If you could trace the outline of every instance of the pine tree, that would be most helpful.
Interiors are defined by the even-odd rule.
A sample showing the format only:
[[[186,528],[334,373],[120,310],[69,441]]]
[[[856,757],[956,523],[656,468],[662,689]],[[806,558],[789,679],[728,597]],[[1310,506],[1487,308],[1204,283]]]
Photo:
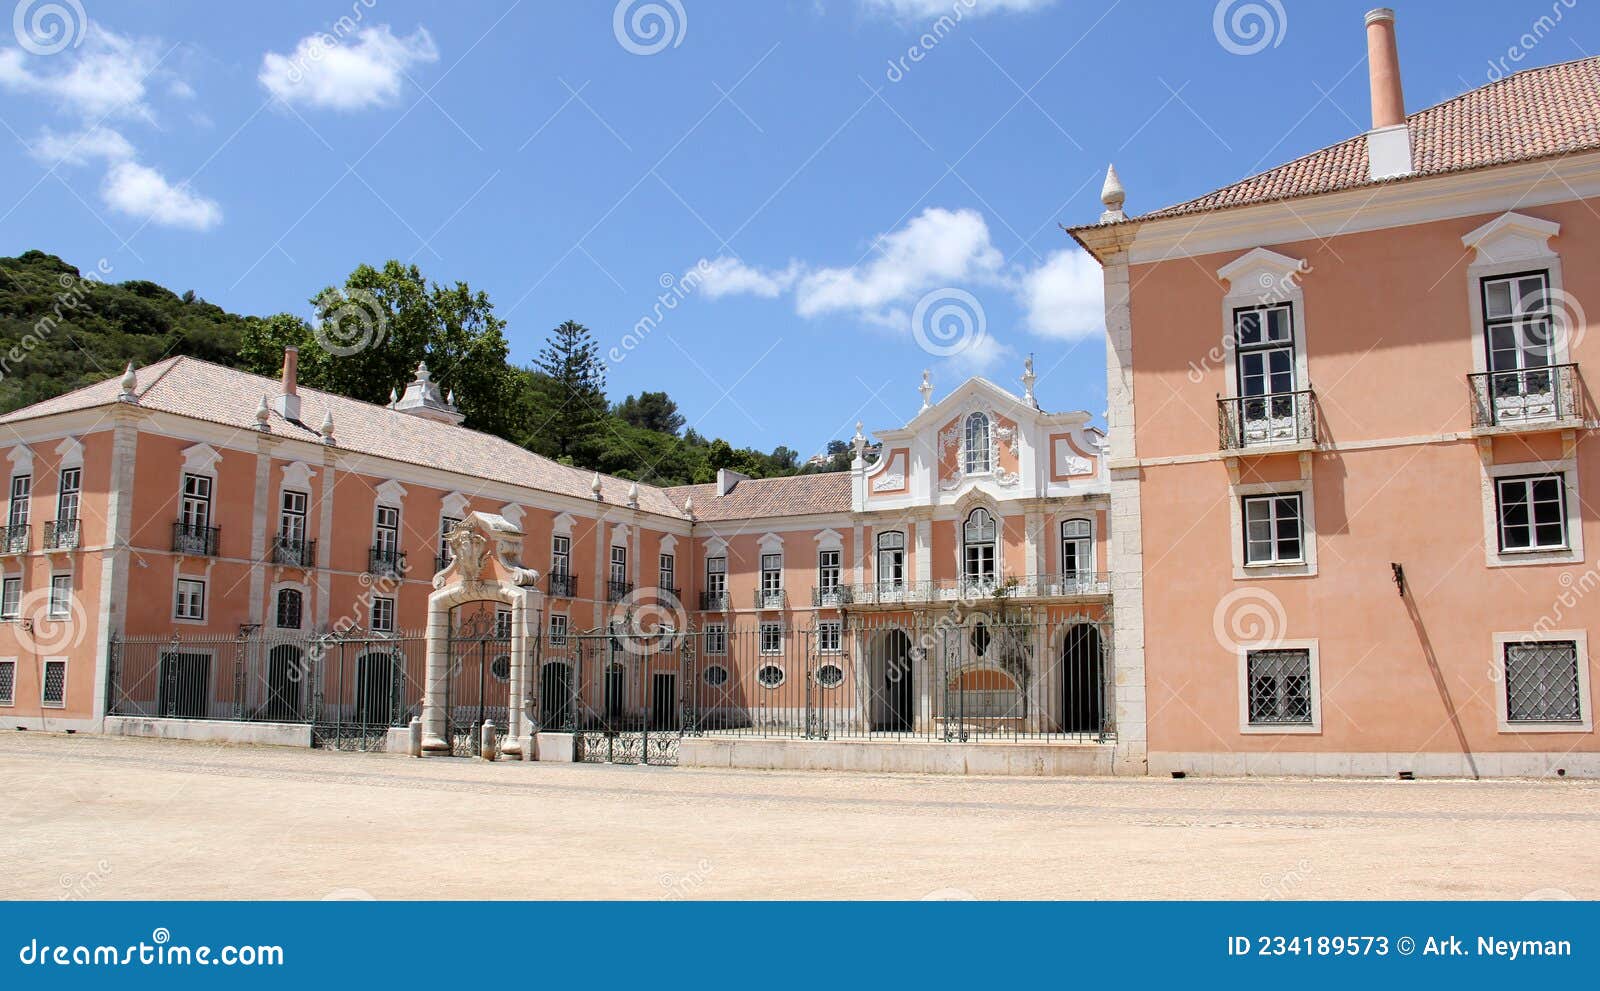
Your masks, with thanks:
[[[540,425],[538,429],[558,458],[576,457],[586,448],[592,446],[609,413],[605,392],[605,369],[600,357],[599,347],[586,327],[570,319],[556,327],[535,362],[535,368],[549,378],[554,409],[548,423]]]

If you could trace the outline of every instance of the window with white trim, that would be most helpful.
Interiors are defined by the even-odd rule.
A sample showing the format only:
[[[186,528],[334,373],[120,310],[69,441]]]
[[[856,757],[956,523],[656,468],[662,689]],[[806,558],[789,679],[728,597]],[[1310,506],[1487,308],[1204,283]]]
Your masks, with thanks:
[[[817,684],[826,689],[833,689],[838,687],[844,682],[844,671],[839,665],[831,663],[821,664],[817,669],[814,676]]]
[[[499,640],[510,640],[513,635],[513,615],[511,609],[497,608],[495,612],[495,623],[494,630],[495,638]]]
[[[10,497],[8,513],[8,526],[12,528],[27,526],[30,519],[31,475],[19,475],[11,478]]]
[[[208,476],[184,473],[182,483],[182,491],[180,507],[180,522],[191,535],[210,526],[213,480]]]
[[[16,661],[11,659],[0,660],[0,706],[14,706],[15,699],[14,695],[15,687]]]
[[[558,576],[566,576],[570,574],[571,546],[570,536],[556,535],[552,537],[551,563],[551,574]]]
[[[276,606],[276,627],[282,629],[301,629],[303,621],[303,594],[299,589],[291,588],[279,589]]]
[[[1505,644],[1503,658],[1507,724],[1579,724],[1583,723],[1580,659],[1577,642],[1572,640],[1528,641]]]
[[[57,521],[63,523],[77,520],[80,506],[81,490],[81,467],[73,467],[60,469],[58,484]]]
[[[279,534],[286,548],[296,551],[303,547],[307,532],[308,493],[301,491],[284,489],[281,498]]]
[[[1087,577],[1093,573],[1093,531],[1091,519],[1076,518],[1063,521],[1061,525],[1061,572],[1064,577],[1073,579]]]
[[[72,609],[73,585],[73,576],[69,574],[58,574],[51,577],[47,616],[52,619],[62,619],[70,617]]]
[[[552,614],[550,618],[549,640],[552,645],[564,645],[567,640],[569,618],[563,614]]]
[[[1491,382],[1491,394],[1498,409],[1517,399],[1549,395],[1552,383],[1550,367],[1556,363],[1556,331],[1551,312],[1548,271],[1541,270],[1481,279],[1481,287],[1487,366]],[[1517,410],[1497,409],[1502,415]]]
[[[375,507],[374,528],[374,547],[383,560],[393,560],[399,552],[400,512],[398,508],[381,504]]]
[[[876,539],[877,551],[876,573],[879,585],[896,587],[904,585],[905,575],[905,533],[898,531],[889,531],[878,534]]]
[[[757,671],[757,681],[763,688],[774,689],[780,686],[785,679],[785,672],[781,666],[774,664],[764,664]]]
[[[1263,649],[1247,651],[1246,668],[1248,691],[1248,721],[1251,726],[1310,726],[1314,724],[1311,654],[1308,649]]]
[[[439,547],[437,556],[441,562],[449,562],[453,556],[448,544],[448,535],[461,522],[460,518],[449,516],[441,516],[440,521]]]
[[[1234,318],[1237,388],[1239,397],[1262,397],[1287,395],[1295,391],[1295,348],[1292,305],[1286,303],[1235,309]],[[1247,413],[1246,418],[1262,418],[1264,412],[1254,417]]]
[[[964,427],[965,438],[965,455],[964,472],[969,475],[989,473],[992,469],[992,431],[989,417],[981,412],[972,412],[966,419]]]
[[[842,551],[836,550],[823,550],[818,552],[818,591],[824,594],[831,594],[836,592],[840,584]]]
[[[818,653],[833,654],[842,653],[842,621],[826,621],[818,624],[817,634]]]
[[[180,579],[176,583],[174,616],[179,619],[202,621],[205,617],[205,581],[196,579]]]
[[[702,676],[706,685],[715,688],[719,688],[727,683],[729,679],[728,669],[720,665],[710,665],[704,671]]]
[[[708,597],[715,597],[719,598],[726,594],[727,560],[724,556],[706,558],[706,593]]]
[[[370,611],[370,624],[372,631],[388,633],[395,631],[395,599],[391,597],[375,596],[372,600]]]
[[[1242,497],[1242,514],[1244,526],[1244,563],[1248,565],[1299,563],[1304,560],[1304,540],[1301,493],[1283,493]]]
[[[968,584],[991,585],[996,579],[996,547],[998,526],[992,514],[980,506],[970,513],[963,527],[963,577]]]
[[[65,659],[47,659],[44,664],[43,677],[41,688],[41,706],[51,708],[64,708],[66,696],[66,673],[67,663]]]
[[[1496,501],[1500,551],[1507,552],[1566,549],[1568,545],[1568,528],[1564,478],[1561,474],[1508,477],[1496,479]]]
[[[719,623],[710,623],[705,626],[703,634],[705,653],[711,656],[724,656],[728,653],[727,644],[727,629],[725,624]]]
[[[627,566],[627,548],[622,545],[613,545],[610,549],[610,582],[619,585],[626,584],[628,571]]]
[[[760,587],[763,603],[781,598],[783,591],[783,558],[781,554],[763,554],[760,558]]]
[[[666,591],[673,592],[677,591],[675,572],[675,555],[670,553],[660,553],[659,558],[659,588]]]
[[[782,624],[775,622],[763,622],[759,629],[759,649],[761,654],[766,655],[781,654],[783,645]]]
[[[0,585],[0,620],[14,620],[20,618],[20,603],[22,592],[22,578],[18,576],[4,577]]]

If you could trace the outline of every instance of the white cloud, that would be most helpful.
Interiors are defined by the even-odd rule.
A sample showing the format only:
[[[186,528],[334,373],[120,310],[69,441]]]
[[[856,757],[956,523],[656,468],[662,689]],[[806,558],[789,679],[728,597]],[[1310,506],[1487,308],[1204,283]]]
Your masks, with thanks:
[[[0,51],[0,87],[24,94],[41,95],[56,102],[62,110],[90,120],[116,116],[153,119],[153,113],[145,102],[148,81],[155,75],[162,58],[158,44],[150,40],[125,38],[95,24],[88,29],[83,45],[71,56],[59,55],[25,58],[22,52],[13,48]]]
[[[62,164],[80,166],[96,160],[115,162],[135,158],[135,148],[120,132],[106,127],[93,127],[78,132],[61,134],[46,127],[34,141],[30,150],[35,159],[46,165]]]
[[[409,70],[417,64],[437,62],[439,55],[430,33],[422,26],[406,38],[396,37],[387,24],[362,29],[351,39],[340,40],[325,34],[311,35],[301,40],[290,55],[267,52],[257,79],[273,96],[287,104],[300,104],[341,111],[351,111],[394,103]]]
[[[928,208],[899,230],[878,236],[867,263],[847,268],[824,268],[805,274],[796,287],[796,310],[804,317],[843,310],[872,311],[907,299],[928,289],[957,282],[981,280],[992,276],[1003,263],[1003,255],[992,245],[985,220],[977,211]]]
[[[1104,329],[1103,279],[1101,266],[1082,249],[1070,248],[1052,253],[1039,268],[1027,273],[1021,280],[1020,293],[1029,329],[1043,336],[1067,339],[1076,339],[1098,336]]]
[[[704,271],[699,291],[712,300],[731,295],[752,295],[764,298],[775,298],[792,286],[798,274],[798,264],[792,263],[785,271],[765,272],[745,264],[737,258],[720,256],[715,259],[704,263]]]
[[[106,205],[117,211],[161,225],[207,231],[221,222],[222,212],[216,202],[191,192],[186,184],[172,185],[159,171],[131,161],[124,161],[113,166],[106,176],[101,192]]]
[[[953,18],[979,16],[989,13],[1028,13],[1052,5],[1056,0],[860,0],[862,6],[869,13],[881,14],[903,20],[949,16]]]

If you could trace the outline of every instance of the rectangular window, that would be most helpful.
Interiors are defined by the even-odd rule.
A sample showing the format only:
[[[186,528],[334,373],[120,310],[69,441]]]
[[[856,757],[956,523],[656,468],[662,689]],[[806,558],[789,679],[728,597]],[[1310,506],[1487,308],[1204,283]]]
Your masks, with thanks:
[[[4,578],[0,588],[0,620],[14,620],[20,617],[20,602],[22,590],[22,581],[21,576]]]
[[[759,636],[759,645],[760,653],[764,655],[773,655],[782,653],[782,624],[774,622],[767,622],[760,625]]]
[[[550,621],[549,640],[552,645],[563,645],[567,642],[568,626],[568,616],[559,614],[551,614]]]
[[[1248,703],[1249,724],[1253,726],[1313,726],[1313,712],[1310,651],[1303,649],[1250,650],[1247,655]]]
[[[880,585],[896,587],[904,584],[904,558],[905,538],[903,533],[896,531],[881,533],[877,540],[877,579]]]
[[[625,584],[627,580],[627,550],[625,546],[615,545],[610,548],[610,581],[616,584]]]
[[[180,521],[191,533],[209,527],[212,491],[212,479],[208,476],[185,474],[183,478],[183,485],[180,509]]]
[[[706,591],[708,595],[720,596],[726,593],[726,576],[727,562],[725,557],[711,557],[706,560]]]
[[[299,549],[305,540],[307,529],[306,525],[308,501],[308,493],[292,490],[284,490],[281,499],[280,524],[279,534],[288,549]]]
[[[28,526],[30,517],[31,477],[26,475],[12,477],[11,481],[10,498],[8,514],[8,526],[14,528]]]
[[[499,640],[510,640],[513,635],[513,615],[510,609],[496,609],[495,616],[495,638]]]
[[[1243,498],[1245,564],[1266,564],[1299,563],[1303,560],[1301,494],[1293,493]]]
[[[400,513],[396,507],[378,505],[375,512],[374,549],[387,558],[391,559],[398,553],[399,543]]]
[[[782,564],[783,560],[781,554],[762,554],[760,561],[760,585],[763,599],[775,599],[782,596]]]
[[[675,591],[677,587],[675,579],[675,556],[671,554],[661,554],[659,560],[659,587],[664,590]]]
[[[1235,310],[1234,319],[1238,396],[1243,397],[1275,396],[1291,393],[1295,390],[1294,375],[1294,341],[1292,308],[1288,303]],[[1247,412],[1246,419],[1259,418]]]
[[[830,594],[836,592],[839,586],[841,577],[841,562],[842,552],[838,550],[825,550],[818,553],[818,590],[825,594]]]
[[[0,661],[0,706],[10,706],[14,705],[16,662],[8,659]]]
[[[46,659],[44,666],[41,700],[42,707],[64,708],[66,691],[66,668],[67,662],[63,659]]]
[[[1493,395],[1497,398],[1527,395],[1550,391],[1549,367],[1555,363],[1555,334],[1552,319],[1547,271],[1484,279],[1481,283],[1485,338],[1489,371],[1493,380]]]
[[[176,594],[174,614],[176,618],[191,620],[204,620],[205,582],[201,580],[187,579],[178,579],[176,586]]]
[[[1507,643],[1504,648],[1506,711],[1507,723],[1582,723],[1580,671],[1577,642],[1569,641]]]
[[[570,564],[571,542],[568,536],[557,535],[552,537],[551,568],[552,575],[565,576],[570,574]]]
[[[447,538],[450,532],[462,521],[458,518],[443,515],[440,520],[440,533],[437,557],[441,566],[450,561],[452,556],[448,545]]]
[[[821,622],[818,627],[818,652],[823,653],[835,654],[842,652],[842,623],[838,621]]]
[[[1566,549],[1568,545],[1564,479],[1560,474],[1497,479],[1496,485],[1500,551],[1518,551]]]
[[[1061,568],[1064,578],[1077,579],[1086,577],[1092,573],[1092,523],[1086,519],[1071,519],[1063,522],[1061,526],[1062,549]]]
[[[705,654],[715,656],[723,656],[727,654],[727,634],[726,625],[719,623],[706,624],[704,631]]]
[[[70,618],[72,606],[73,584],[73,576],[69,574],[52,575],[47,617],[54,619]]]
[[[391,597],[375,596],[372,601],[371,608],[371,627],[374,632],[392,633],[395,629],[395,600]]]
[[[58,491],[57,522],[74,521],[78,519],[81,491],[81,468],[62,468],[59,476]]]

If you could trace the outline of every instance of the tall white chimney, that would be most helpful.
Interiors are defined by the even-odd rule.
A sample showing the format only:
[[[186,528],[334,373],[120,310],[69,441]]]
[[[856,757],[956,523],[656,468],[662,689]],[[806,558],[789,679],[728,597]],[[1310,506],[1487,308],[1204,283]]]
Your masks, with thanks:
[[[1395,30],[1395,12],[1389,8],[1376,8],[1365,15],[1367,38],[1372,120],[1372,127],[1366,135],[1369,161],[1369,179],[1376,180],[1406,175],[1414,172],[1409,130],[1407,126]]]

